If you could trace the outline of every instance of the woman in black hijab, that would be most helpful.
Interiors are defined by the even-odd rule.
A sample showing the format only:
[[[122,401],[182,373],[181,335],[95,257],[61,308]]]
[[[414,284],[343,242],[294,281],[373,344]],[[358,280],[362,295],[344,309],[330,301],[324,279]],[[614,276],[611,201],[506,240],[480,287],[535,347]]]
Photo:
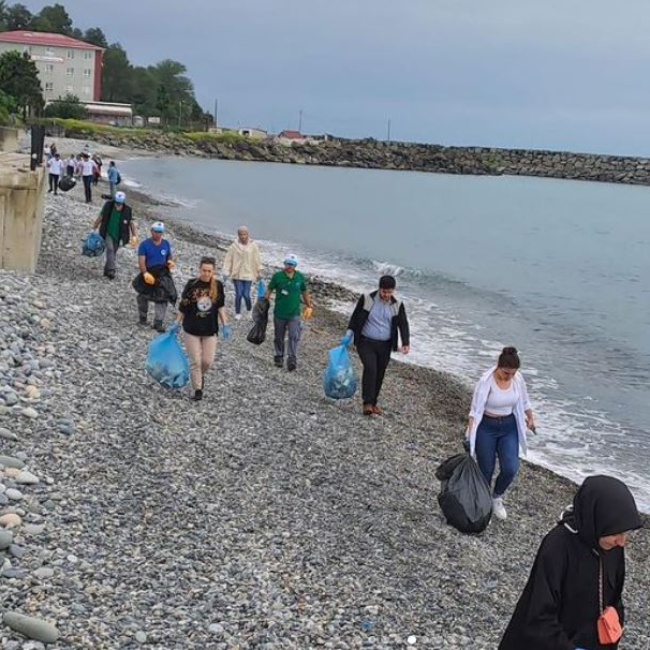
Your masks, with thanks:
[[[597,621],[606,606],[614,606],[622,627],[624,619],[622,596],[625,573],[624,549],[628,532],[641,527],[642,523],[632,495],[624,483],[611,477],[595,476],[586,479],[576,494],[572,508],[567,509],[558,525],[546,536],[540,547],[527,584],[499,646],[499,650],[615,650],[619,643],[600,643]],[[602,570],[602,597],[600,592]]]

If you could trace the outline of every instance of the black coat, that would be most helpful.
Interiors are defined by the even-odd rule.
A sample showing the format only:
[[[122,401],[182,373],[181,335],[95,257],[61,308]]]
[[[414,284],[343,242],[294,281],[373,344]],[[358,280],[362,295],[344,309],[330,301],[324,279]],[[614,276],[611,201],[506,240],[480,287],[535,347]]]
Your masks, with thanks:
[[[391,305],[393,313],[391,321],[391,344],[393,351],[397,351],[399,342],[398,333],[404,346],[410,345],[410,332],[404,304],[391,296]],[[349,322],[348,329],[352,330],[354,334],[354,345],[358,346],[362,330],[368,319],[371,309],[377,299],[378,290],[371,293],[362,295],[359,299]]]
[[[129,243],[131,234],[130,227],[132,219],[132,208],[124,203],[121,213],[120,228],[120,241],[116,243],[126,246]],[[99,233],[102,238],[106,239],[108,224],[112,211],[115,205],[113,199],[105,202],[101,212],[101,221],[99,229]]]
[[[614,606],[617,610],[622,624],[625,618],[622,597],[625,574],[624,550],[619,546],[607,552],[600,548],[598,541],[600,537],[622,533],[640,527],[641,521],[632,496],[624,483],[609,477],[597,476],[586,479],[576,495],[573,507],[566,512],[562,520],[545,538],[540,547],[527,584],[499,646],[499,650],[574,650],[578,647],[594,650],[614,650],[619,644],[601,645],[598,640],[597,621],[602,610],[599,600],[599,579],[601,562],[604,576],[603,586],[605,606]]]

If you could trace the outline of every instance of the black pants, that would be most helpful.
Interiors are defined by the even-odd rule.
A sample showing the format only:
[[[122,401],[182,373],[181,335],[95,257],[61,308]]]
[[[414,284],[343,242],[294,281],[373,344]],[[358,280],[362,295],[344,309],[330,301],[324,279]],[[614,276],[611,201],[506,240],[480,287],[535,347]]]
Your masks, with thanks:
[[[92,191],[91,187],[93,178],[92,176],[83,176],[83,181],[85,193],[85,197],[86,203],[90,203],[92,200]]]
[[[357,346],[357,350],[363,366],[362,385],[362,398],[364,404],[376,405],[382,386],[386,370],[390,361],[391,357],[392,346],[391,341],[378,341],[361,337]]]
[[[49,191],[51,192],[53,191],[56,195],[58,192],[58,187],[59,175],[50,173],[49,176]]]

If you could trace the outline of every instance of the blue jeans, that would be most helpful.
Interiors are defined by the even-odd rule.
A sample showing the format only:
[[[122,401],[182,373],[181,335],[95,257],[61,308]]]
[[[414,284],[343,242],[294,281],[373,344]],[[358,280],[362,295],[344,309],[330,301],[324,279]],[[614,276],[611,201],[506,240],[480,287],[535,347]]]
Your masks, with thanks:
[[[252,281],[242,280],[237,280],[233,280],[235,288],[235,310],[236,314],[241,314],[241,307],[242,297],[244,300],[248,311],[252,310],[252,305],[250,293],[252,285]]]
[[[514,414],[504,417],[494,418],[486,416],[483,417],[477,431],[475,447],[477,462],[489,485],[491,484],[497,457],[499,460],[500,472],[494,488],[494,497],[501,497],[515,478],[519,467],[519,444],[517,422]]]

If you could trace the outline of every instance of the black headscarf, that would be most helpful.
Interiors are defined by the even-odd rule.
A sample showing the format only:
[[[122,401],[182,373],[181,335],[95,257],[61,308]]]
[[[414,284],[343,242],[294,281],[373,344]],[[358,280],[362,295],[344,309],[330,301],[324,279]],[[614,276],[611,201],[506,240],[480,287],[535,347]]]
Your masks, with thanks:
[[[573,521],[579,537],[594,549],[600,550],[598,542],[602,536],[614,535],[640,528],[642,524],[633,496],[625,484],[616,478],[605,476],[594,476],[586,479],[575,495],[573,509]]]

